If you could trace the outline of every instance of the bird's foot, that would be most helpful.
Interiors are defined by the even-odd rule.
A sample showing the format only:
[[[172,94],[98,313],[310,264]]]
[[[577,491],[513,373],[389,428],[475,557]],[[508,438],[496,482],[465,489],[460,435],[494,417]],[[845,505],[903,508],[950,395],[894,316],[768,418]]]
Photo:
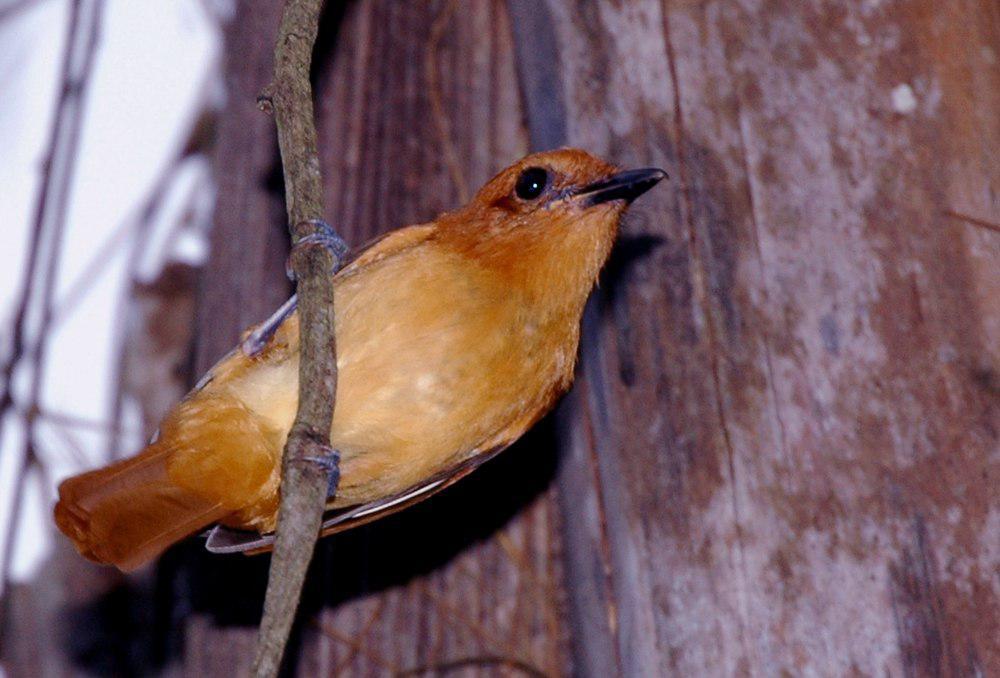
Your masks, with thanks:
[[[241,343],[241,348],[244,354],[250,357],[256,356],[263,351],[279,327],[297,309],[297,295],[294,295],[266,320],[252,331]],[[334,272],[339,269],[342,261],[349,248],[344,240],[325,222],[318,220],[307,221],[317,227],[318,231],[300,239],[293,247],[293,251],[302,248],[321,246],[329,250],[334,259]],[[286,262],[286,274],[291,280],[295,281],[295,275],[291,265],[291,255]]]
[[[324,221],[316,219],[312,219],[304,222],[315,226],[317,231],[298,240],[293,247],[293,252],[309,247],[320,246],[326,248],[331,254],[334,260],[333,272],[339,270],[342,261],[349,249],[348,245],[336,232],[331,226]],[[291,265],[292,255],[286,260],[286,276],[293,281],[297,278]]]
[[[306,460],[311,462],[322,468],[328,475],[328,481],[327,498],[332,499],[336,494],[340,479],[340,452],[328,446],[323,445],[324,452],[319,455],[305,457]]]

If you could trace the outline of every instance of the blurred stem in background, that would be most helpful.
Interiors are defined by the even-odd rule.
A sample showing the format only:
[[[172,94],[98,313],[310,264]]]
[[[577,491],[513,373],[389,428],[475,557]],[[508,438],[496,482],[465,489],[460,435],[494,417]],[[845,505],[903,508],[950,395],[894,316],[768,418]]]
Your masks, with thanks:
[[[20,369],[29,371],[30,384],[25,408],[27,429],[21,449],[20,470],[17,478],[8,525],[0,549],[4,589],[8,580],[25,487],[32,471],[46,473],[37,456],[37,419],[49,329],[53,317],[54,293],[65,228],[68,202],[77,158],[87,93],[99,38],[103,0],[73,0],[70,10],[60,80],[59,96],[42,167],[41,185],[38,192],[23,280],[13,322],[11,348],[3,368],[3,391],[0,397],[0,427],[15,404],[15,373]],[[30,337],[37,337],[37,347],[30,351]],[[30,361],[31,368],[21,366],[24,360]]]

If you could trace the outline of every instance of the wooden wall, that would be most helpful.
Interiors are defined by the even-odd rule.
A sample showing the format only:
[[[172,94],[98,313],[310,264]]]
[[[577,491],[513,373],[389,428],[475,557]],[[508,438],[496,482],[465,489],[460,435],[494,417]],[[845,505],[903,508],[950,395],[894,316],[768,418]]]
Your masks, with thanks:
[[[1000,6],[990,0],[728,1],[531,0],[444,2],[366,0],[330,7],[317,57],[316,93],[329,220],[351,243],[451,208],[497,170],[531,149],[578,145],[626,166],[661,165],[672,179],[639,201],[587,313],[577,387],[558,412],[526,440],[439,498],[388,521],[324,541],[316,560],[296,647],[299,675],[386,674],[459,662],[469,675],[990,675],[1000,673],[1000,407]],[[253,98],[268,79],[277,9],[244,0],[228,33],[229,104],[219,128],[217,229],[201,292],[198,368],[205,368],[288,293],[280,267],[285,249],[271,122],[254,109]],[[190,547],[172,554],[161,571],[190,600],[184,659],[190,675],[230,674],[248,662],[267,560],[209,558]]]

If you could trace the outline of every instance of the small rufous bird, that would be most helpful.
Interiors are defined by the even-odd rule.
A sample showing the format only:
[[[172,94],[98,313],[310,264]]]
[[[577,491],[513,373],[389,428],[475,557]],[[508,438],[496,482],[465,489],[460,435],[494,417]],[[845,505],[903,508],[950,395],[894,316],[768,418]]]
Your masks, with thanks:
[[[554,405],[572,382],[584,304],[611,249],[621,216],[631,201],[666,176],[661,169],[621,171],[581,150],[564,149],[527,156],[491,179],[467,205],[427,223],[396,230],[357,251],[334,279],[338,381],[330,444],[340,455],[340,484],[326,507],[333,512],[323,532],[334,532],[391,513],[449,485],[516,440]],[[152,559],[171,544],[214,523],[251,532],[254,538],[230,550],[265,549],[276,522],[281,454],[297,408],[299,327],[297,314],[289,311],[256,332],[260,346],[237,349],[221,360],[165,418],[154,441],[138,455],[62,482],[54,520],[85,557],[129,571]]]

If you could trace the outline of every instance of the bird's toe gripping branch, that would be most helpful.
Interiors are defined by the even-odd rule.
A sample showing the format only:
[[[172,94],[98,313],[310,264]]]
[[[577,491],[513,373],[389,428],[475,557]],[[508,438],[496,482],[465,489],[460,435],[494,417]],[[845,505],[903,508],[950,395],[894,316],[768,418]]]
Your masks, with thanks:
[[[327,498],[332,499],[335,495],[339,485],[340,475],[340,452],[327,445],[323,445],[323,451],[321,454],[305,457],[306,460],[315,464],[327,472],[328,476],[328,483]]]
[[[349,249],[348,245],[336,232],[331,226],[324,221],[316,219],[311,219],[303,223],[311,224],[318,230],[298,240],[293,247],[293,251],[309,247],[320,246],[329,250],[334,260],[334,270],[330,273],[335,273],[340,267],[344,257]],[[293,281],[297,278],[291,265],[292,255],[286,262],[286,275]]]
[[[276,311],[271,316],[252,331],[241,343],[242,352],[250,358],[262,352],[280,326],[297,309],[297,295],[293,295]],[[332,274],[339,270],[349,247],[330,225],[320,220],[309,220],[308,222],[316,227],[317,231],[300,239],[293,249],[321,246],[329,250],[334,260]],[[295,275],[291,265],[291,255],[286,262],[286,275],[294,281]]]

